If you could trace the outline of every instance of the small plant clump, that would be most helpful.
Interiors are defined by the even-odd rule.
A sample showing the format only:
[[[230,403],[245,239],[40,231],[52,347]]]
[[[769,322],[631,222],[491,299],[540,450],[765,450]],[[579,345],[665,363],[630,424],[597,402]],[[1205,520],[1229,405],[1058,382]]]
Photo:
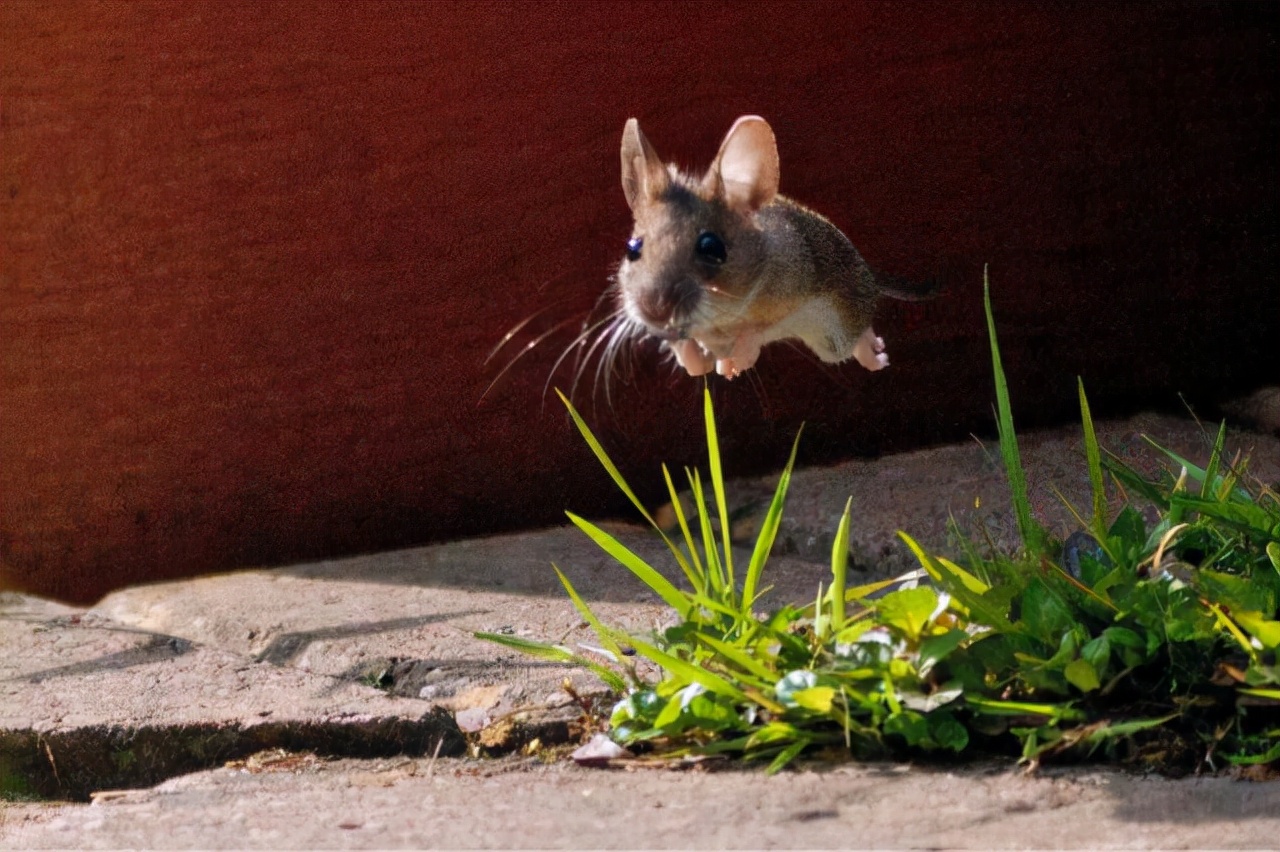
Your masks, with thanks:
[[[1274,490],[1248,480],[1246,460],[1226,460],[1222,427],[1203,468],[1155,445],[1179,473],[1151,482],[1098,447],[1082,383],[1079,392],[1092,503],[1087,518],[1070,506],[1082,528],[1060,543],[1032,518],[987,291],[984,295],[995,379],[999,441],[1023,547],[1009,555],[984,542],[965,541],[956,560],[929,551],[900,531],[922,569],[893,580],[848,588],[846,568],[851,508],[847,503],[833,545],[830,584],[811,603],[790,605],[762,617],[755,610],[767,558],[777,533],[795,457],[794,445],[744,571],[734,564],[715,422],[709,393],[703,394],[714,519],[700,471],[686,470],[697,517],[684,514],[671,473],[662,467],[678,522],[678,541],[664,532],[642,505],[573,406],[560,395],[582,435],[609,474],[665,542],[689,585],[680,588],[601,528],[570,512],[569,520],[677,611],[681,621],[656,636],[635,636],[602,624],[557,567],[561,583],[613,662],[605,665],[561,646],[488,633],[480,637],[547,658],[587,666],[622,696],[611,713],[611,735],[619,744],[649,746],[667,755],[730,755],[766,761],[774,772],[806,752],[839,749],[858,758],[1016,753],[1031,766],[1048,757],[1097,756],[1171,772],[1280,761],[1280,500]],[[657,684],[643,681],[624,648],[649,660],[663,671]],[[1111,517],[1105,481],[1109,474],[1122,508]],[[1145,500],[1159,512],[1154,525],[1133,504]]]

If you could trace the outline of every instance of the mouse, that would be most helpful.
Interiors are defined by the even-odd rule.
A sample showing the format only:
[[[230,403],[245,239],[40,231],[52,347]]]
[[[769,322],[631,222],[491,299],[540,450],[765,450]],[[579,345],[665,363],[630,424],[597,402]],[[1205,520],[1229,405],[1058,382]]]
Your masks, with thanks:
[[[633,228],[615,278],[619,312],[637,332],[659,339],[690,377],[714,372],[731,380],[754,366],[764,346],[776,341],[798,340],[825,363],[837,364],[852,359],[873,372],[889,366],[884,340],[871,328],[875,307],[880,296],[913,301],[936,296],[935,284],[911,285],[875,274],[842,231],[822,215],[779,193],[779,157],[775,135],[765,118],[749,114],[734,121],[709,169],[699,178],[662,161],[635,118],[626,121],[621,144],[621,184],[633,217]]]

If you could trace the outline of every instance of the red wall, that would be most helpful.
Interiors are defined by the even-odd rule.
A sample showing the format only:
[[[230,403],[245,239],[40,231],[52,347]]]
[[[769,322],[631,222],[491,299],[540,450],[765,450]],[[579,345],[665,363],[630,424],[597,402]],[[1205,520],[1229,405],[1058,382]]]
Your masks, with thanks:
[[[803,419],[807,460],[905,448],[988,429],[991,395],[980,300],[982,265],[988,262],[1017,405],[1026,425],[1071,417],[1077,373],[1103,411],[1214,398],[1277,377],[1276,345],[1276,16],[1270,4],[402,4],[205,3],[7,4],[0,6],[3,253],[0,269],[0,555],[5,583],[84,601],[127,582],[392,546],[560,520],[563,507],[589,514],[620,509],[610,486],[542,386],[568,335],[555,337],[515,365],[482,402],[496,370],[483,359],[508,327],[546,307],[532,332],[587,311],[619,258],[630,222],[617,177],[622,123],[634,114],[663,155],[702,168],[735,116],[755,111],[773,122],[782,155],[783,190],[833,217],[873,264],[908,276],[942,275],[948,292],[929,306],[886,305],[877,324],[895,364],[883,374],[821,367],[785,347],[768,351],[752,380],[714,384],[733,470],[775,469]],[[589,389],[578,394],[591,421],[647,495],[655,494],[657,462],[698,460],[699,386],[647,353],[593,414]]]

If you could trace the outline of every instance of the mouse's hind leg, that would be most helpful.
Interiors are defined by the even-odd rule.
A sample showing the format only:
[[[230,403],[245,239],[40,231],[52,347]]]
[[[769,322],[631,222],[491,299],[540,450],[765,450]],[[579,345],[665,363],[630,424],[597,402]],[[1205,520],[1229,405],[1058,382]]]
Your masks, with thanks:
[[[753,366],[757,359],[764,341],[761,333],[755,329],[741,332],[733,342],[732,349],[728,356],[716,360],[716,369],[719,374],[732,379]]]
[[[888,366],[889,362],[883,339],[877,336],[871,327],[867,327],[855,343],[852,354],[862,366],[871,371],[877,371]]]

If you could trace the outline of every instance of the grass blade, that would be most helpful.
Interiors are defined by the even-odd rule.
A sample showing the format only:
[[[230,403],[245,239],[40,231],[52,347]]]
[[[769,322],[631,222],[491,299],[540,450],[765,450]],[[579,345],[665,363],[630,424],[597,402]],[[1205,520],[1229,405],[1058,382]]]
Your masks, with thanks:
[[[669,580],[609,534],[590,522],[572,513],[566,512],[569,519],[611,557],[627,568],[647,586],[683,617],[688,618],[695,607],[688,595],[677,588]]]
[[[1105,541],[1107,529],[1107,501],[1101,461],[1101,455],[1082,379],[1077,377],[1087,465],[1089,478],[1091,484],[1093,513],[1090,528],[1095,539],[1100,542]]]
[[[604,626],[585,602],[579,595],[565,574],[553,563],[552,567],[575,607],[593,630],[606,650],[612,655],[619,665],[625,665],[627,657],[614,639],[613,632]],[[634,672],[630,673],[635,681]]]
[[[657,524],[621,474],[583,419],[566,396],[557,387],[556,391],[566,408],[570,416],[587,444],[618,487],[629,499],[636,508],[649,523],[656,528]]]
[[[709,691],[736,701],[746,703],[749,699],[745,692],[715,673],[661,650],[655,646],[632,636],[631,643],[637,652],[678,678],[697,683]]]
[[[984,304],[988,328],[997,400],[997,422],[1001,455],[1005,465],[1017,525],[1025,547],[1030,551],[1039,552],[1043,547],[1042,534],[1032,518],[1024,470],[1022,466],[1013,420],[1006,377],[1002,367],[990,298],[987,271],[984,266]]]
[[[1220,464],[1225,438],[1226,424],[1224,420],[1220,425],[1205,471],[1204,479],[1201,489],[1201,497],[1208,500],[1214,496],[1216,485],[1217,474]]]
[[[933,580],[952,595],[953,600],[968,609],[973,622],[1007,633],[1026,634],[1026,628],[1022,621],[1013,622],[1009,620],[1007,605],[998,604],[988,598],[989,587],[979,579],[949,560],[931,555],[905,532],[899,531],[898,535],[909,547]]]
[[[725,491],[713,406],[709,386],[704,386],[704,413],[706,428],[710,473],[720,521],[723,544],[723,560],[727,585],[731,587],[735,585],[731,543],[731,532],[728,519],[728,507]]]
[[[710,587],[715,596],[721,600],[731,602],[735,600],[734,590],[727,581],[718,549],[711,521],[711,516],[706,507],[706,497],[699,472],[695,469],[689,476],[690,485],[698,511],[698,516],[705,557],[707,575]]]
[[[698,641],[704,643],[718,654],[752,676],[756,681],[755,686],[761,689],[772,689],[778,678],[777,673],[750,655],[746,650],[730,644],[707,634],[700,632],[696,634]],[[777,704],[768,708],[780,712],[782,708]]]
[[[844,629],[846,618],[846,592],[848,552],[851,518],[851,507],[852,499],[850,496],[847,501],[838,526],[832,550],[832,585],[830,590],[831,606],[830,620],[833,632],[837,634]]]
[[[1180,467],[1185,468],[1189,477],[1201,483],[1214,482],[1210,489],[1216,489],[1221,486],[1221,482],[1215,482],[1207,476],[1207,472],[1176,453],[1162,446],[1153,440],[1149,436],[1143,435],[1143,439],[1149,445],[1163,454]],[[1231,489],[1228,494],[1219,495],[1217,499],[1226,501],[1229,496],[1232,500],[1250,502],[1254,502],[1252,497],[1244,487],[1237,486]],[[1215,475],[1214,479],[1219,479]]]
[[[802,430],[799,430],[795,439],[788,462],[782,472],[773,497],[761,526],[743,584],[741,605],[744,616],[749,616],[754,605],[760,577],[777,535]]]
[[[509,635],[484,632],[477,632],[473,634],[476,638],[504,646],[539,659],[581,667],[590,671],[602,680],[610,689],[620,693],[625,692],[627,688],[626,681],[612,670],[590,659],[573,653],[562,647]]]
[[[660,536],[686,575],[691,576],[693,571],[681,551],[659,525],[632,490],[627,482],[568,398],[557,387],[556,391],[584,440],[618,487],[627,497],[648,523]]]
[[[967,706],[984,713],[997,716],[1040,716],[1057,721],[1081,721],[1087,718],[1087,713],[1065,704],[1058,704],[990,699],[972,695],[965,695],[964,700]]]
[[[681,564],[695,592],[703,595],[707,594],[707,577],[698,554],[682,505],[667,466],[663,463],[662,470],[671,500],[671,504],[689,553],[691,565]]]
[[[778,773],[796,758],[806,747],[810,745],[810,740],[806,739],[800,739],[783,749],[774,759],[766,769],[766,775],[773,775]]]

